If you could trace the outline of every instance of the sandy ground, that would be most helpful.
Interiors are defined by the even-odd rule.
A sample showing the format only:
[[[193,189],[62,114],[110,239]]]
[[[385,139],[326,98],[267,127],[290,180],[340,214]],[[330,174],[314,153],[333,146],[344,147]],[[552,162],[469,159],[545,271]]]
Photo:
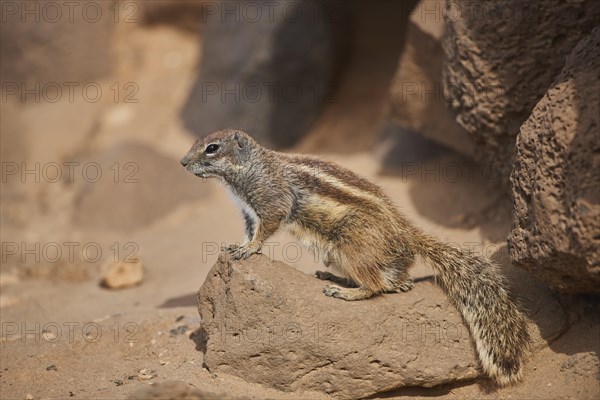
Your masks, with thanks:
[[[151,208],[128,229],[117,229],[94,220],[88,224],[77,223],[83,192],[91,189],[82,184],[37,182],[2,184],[2,243],[97,242],[106,254],[100,262],[88,262],[80,257],[55,263],[7,258],[0,269],[0,305],[2,329],[0,368],[0,399],[51,398],[125,398],[138,389],[163,381],[180,381],[208,391],[242,397],[282,399],[329,398],[321,393],[284,393],[231,376],[212,374],[202,367],[203,361],[192,335],[199,325],[195,294],[217,257],[215,250],[221,244],[241,240],[243,230],[241,215],[222,189],[213,183],[190,177],[181,169],[181,179],[198,186],[198,193],[181,200],[170,200],[158,216]],[[11,153],[3,151],[3,162],[12,158],[43,161],[80,159],[95,160],[125,140],[145,145],[175,166],[194,139],[181,128],[177,115],[193,76],[199,55],[195,37],[166,27],[130,32],[129,48],[124,49],[116,74],[120,82],[135,80],[140,86],[141,103],[133,105],[104,102],[92,105],[83,103],[23,105],[3,104],[3,113],[10,107],[12,125],[3,119],[3,145],[12,144]],[[448,163],[464,163],[460,157],[415,140],[412,147],[384,139],[375,149],[351,154],[323,155],[379,183],[414,223],[446,240],[490,256],[501,250],[510,224],[509,206],[493,183],[466,176],[456,182],[443,172]],[[560,298],[550,295],[567,322],[552,341],[539,343],[526,366],[523,384],[497,390],[485,380],[433,388],[406,388],[379,396],[392,399],[404,397],[548,399],[553,398],[600,398],[600,328],[598,299],[589,298]],[[133,243],[146,269],[143,284],[116,292],[99,286],[103,265],[110,261],[112,243]],[[310,274],[321,267],[311,254],[297,247],[292,238],[280,233],[271,239],[263,252]],[[108,217],[116,208],[131,207],[132,212],[146,205],[150,196],[163,197],[170,187],[153,187],[151,177],[135,186],[148,197],[99,202],[94,212]],[[144,68],[145,60],[133,62],[129,55],[142,53],[150,60],[160,60],[158,69]],[[419,263],[412,275],[425,276],[431,272]],[[421,175],[424,160],[437,173]],[[73,115],[81,116],[82,121],[71,123]],[[398,164],[397,159],[410,160],[410,164]],[[8,136],[17,130],[23,135]],[[310,143],[298,147],[310,149]]]
[[[151,226],[131,235],[139,242],[141,258],[147,267],[143,285],[120,291],[109,291],[98,286],[100,268],[91,265],[88,278],[80,282],[38,278],[20,278],[12,274],[3,274],[2,296],[13,297],[15,304],[2,308],[3,336],[1,370],[2,398],[24,398],[28,393],[37,398],[61,398],[73,395],[82,398],[123,398],[141,386],[165,380],[178,380],[206,390],[253,398],[326,398],[318,393],[288,394],[246,382],[236,377],[212,374],[202,368],[202,357],[190,335],[200,325],[195,303],[195,294],[217,256],[201,252],[201,244],[229,242],[240,236],[242,227],[238,212],[223,190],[206,183],[211,189],[207,199],[182,206]],[[421,397],[441,396],[445,398],[597,398],[600,388],[598,381],[598,304],[591,299],[577,299],[572,307],[576,315],[571,318],[573,325],[557,340],[533,354],[525,370],[525,381],[519,386],[494,391],[486,380],[461,385],[427,389],[407,388],[383,396],[392,399],[406,395]],[[374,176],[379,167],[369,154],[338,157],[341,163],[358,170],[380,183],[416,223],[455,243],[482,242],[498,248],[502,243],[486,241],[478,224],[470,229],[444,227],[418,212],[411,192],[417,185],[399,178]],[[271,256],[310,273],[319,267],[310,253],[302,253],[299,259],[291,238],[279,233],[267,246]],[[149,381],[141,381],[136,377],[142,369],[155,371],[156,376]],[[489,223],[488,229],[506,229],[506,219]],[[419,265],[412,274],[420,277],[430,272]],[[465,217],[448,215],[449,220]]]

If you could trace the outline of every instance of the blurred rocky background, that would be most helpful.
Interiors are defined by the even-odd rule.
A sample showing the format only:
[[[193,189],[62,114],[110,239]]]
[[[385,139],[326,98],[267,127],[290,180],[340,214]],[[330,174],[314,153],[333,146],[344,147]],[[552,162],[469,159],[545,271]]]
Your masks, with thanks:
[[[245,129],[265,145],[282,150],[321,154],[381,184],[412,221],[446,240],[489,256],[500,262],[536,325],[539,341],[524,384],[498,393],[515,398],[593,397],[600,392],[598,296],[600,284],[600,2],[594,0],[490,1],[447,0],[347,1],[284,0],[280,1],[60,1],[1,1],[0,48],[1,229],[0,300],[2,327],[1,398],[70,396],[123,398],[138,386],[165,379],[182,381],[240,398],[353,397],[348,385],[361,370],[333,374],[345,387],[288,371],[286,385],[268,385],[273,375],[250,367],[251,384],[226,366],[222,375],[203,368],[205,351],[218,366],[221,348],[204,349],[188,337],[200,324],[194,295],[217,260],[220,245],[242,238],[241,216],[219,187],[186,173],[177,162],[196,138],[225,127]],[[425,358],[413,365],[407,385],[444,385],[433,389],[397,389],[404,384],[372,374],[361,383],[360,397],[396,390],[387,396],[493,397],[485,387],[456,382],[477,376],[466,344],[462,358],[435,375]],[[321,264],[284,234],[276,235],[265,254],[310,274]],[[68,341],[64,322],[98,323],[107,341],[90,342],[85,334]],[[414,273],[425,280],[419,290],[443,304],[443,294],[427,280],[428,270],[419,263]],[[44,327],[55,322],[65,330],[57,346],[46,340]],[[113,338],[128,322],[137,327],[135,343]],[[266,317],[256,310],[240,319],[249,324]],[[415,300],[416,313],[438,319]],[[320,369],[325,361],[316,357],[304,365]],[[318,347],[299,347],[312,356]],[[97,361],[91,373],[84,360]],[[356,368],[365,363],[358,359],[349,364]],[[304,388],[296,379],[312,382]],[[300,284],[307,292],[313,283]]]

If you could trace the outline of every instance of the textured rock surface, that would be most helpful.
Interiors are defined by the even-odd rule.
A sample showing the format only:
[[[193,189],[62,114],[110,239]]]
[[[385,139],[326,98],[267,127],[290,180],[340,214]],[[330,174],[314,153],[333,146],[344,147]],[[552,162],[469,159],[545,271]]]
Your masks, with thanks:
[[[282,146],[293,144],[310,126],[327,100],[327,95],[333,87],[333,82],[343,48],[350,35],[345,30],[347,19],[343,13],[345,9],[340,2],[291,1],[287,0],[273,3],[253,2],[249,7],[242,2],[213,2],[204,14],[202,61],[198,77],[183,112],[183,117],[186,127],[195,133],[202,136],[216,130],[231,127],[250,131],[264,144]]]
[[[478,377],[477,362],[469,334],[456,311],[440,290],[425,282],[419,284],[408,294],[392,294],[357,302],[347,302],[327,297],[321,292],[325,282],[306,275],[283,263],[272,261],[265,256],[254,256],[243,262],[232,261],[222,255],[210,272],[198,294],[200,314],[203,322],[205,363],[211,372],[237,375],[250,382],[256,382],[286,391],[307,390],[321,391],[343,398],[359,398],[403,386],[430,386]]]
[[[444,30],[444,22],[441,11],[445,2],[440,0],[422,2],[415,9],[408,22],[406,41],[390,92],[390,110],[392,118],[400,127],[409,129],[470,157],[474,157],[474,144],[464,129],[455,120],[454,116],[446,105],[442,83],[443,52],[441,42]]]
[[[450,1],[446,14],[446,29],[443,44],[446,55],[444,66],[444,84],[448,90],[448,102],[458,121],[467,131],[475,142],[482,161],[493,163],[497,166],[507,185],[514,154],[515,139],[521,125],[528,117],[536,103],[540,100],[564,64],[564,60],[576,44],[595,27],[600,19],[600,1],[574,1],[550,0],[539,2],[499,0],[484,3],[465,0]]]
[[[579,293],[600,293],[600,83],[598,79],[600,68],[600,28],[596,28],[591,35],[580,42],[569,56],[562,71],[519,132],[516,158],[511,178],[514,202],[513,227],[509,237],[510,255],[513,262],[525,268],[555,288],[563,291]]]

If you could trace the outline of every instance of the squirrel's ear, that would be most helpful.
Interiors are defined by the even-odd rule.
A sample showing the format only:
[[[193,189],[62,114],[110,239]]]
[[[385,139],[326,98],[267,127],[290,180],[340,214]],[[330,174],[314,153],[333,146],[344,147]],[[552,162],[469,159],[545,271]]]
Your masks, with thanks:
[[[235,131],[233,135],[233,138],[237,145],[240,149],[244,148],[247,143],[246,137],[244,135],[237,131]]]

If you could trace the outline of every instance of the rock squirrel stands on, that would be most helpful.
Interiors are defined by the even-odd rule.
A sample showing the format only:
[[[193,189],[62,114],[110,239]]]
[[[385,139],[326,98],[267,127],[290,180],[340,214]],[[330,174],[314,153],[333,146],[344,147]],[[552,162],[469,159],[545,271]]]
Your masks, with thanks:
[[[325,295],[346,300],[362,300],[385,292],[406,292],[414,286],[408,273],[417,254],[428,260],[436,273],[436,280],[460,312],[470,329],[484,372],[501,385],[515,383],[522,378],[522,363],[530,342],[525,317],[509,296],[505,279],[498,266],[488,260],[457,249],[439,241],[411,225],[378,186],[335,164],[309,156],[282,153],[263,148],[247,134],[238,130],[221,130],[197,141],[180,162],[187,170],[200,177],[217,177],[230,189],[239,203],[245,220],[247,241],[242,245],[231,245],[225,249],[236,259],[243,259],[259,252],[264,242],[283,225],[303,243],[319,252],[326,264],[344,278],[325,272],[318,272],[316,277],[347,286],[325,285]]]

